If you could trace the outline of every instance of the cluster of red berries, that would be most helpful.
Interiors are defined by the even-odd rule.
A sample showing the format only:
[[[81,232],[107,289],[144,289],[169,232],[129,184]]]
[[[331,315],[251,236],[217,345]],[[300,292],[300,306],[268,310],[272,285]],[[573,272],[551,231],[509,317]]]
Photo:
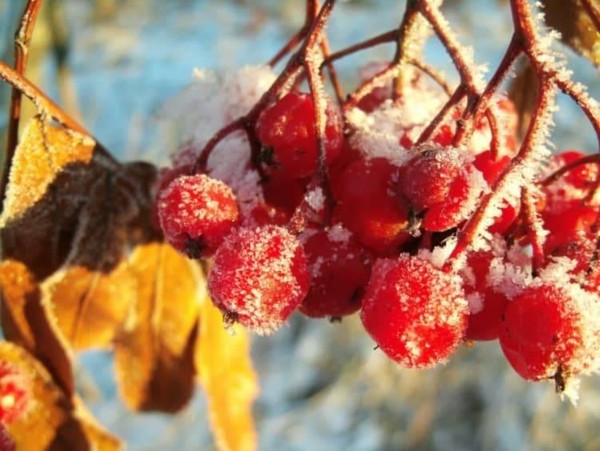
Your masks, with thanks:
[[[585,156],[576,152],[559,153],[541,173],[548,174],[568,165],[563,175],[531,189],[536,193],[533,213],[526,215],[517,198],[504,200],[479,243],[471,243],[465,255],[453,262],[449,257],[460,231],[516,156],[516,120],[513,105],[503,97],[494,106],[501,120],[503,150],[489,148],[492,131],[486,121],[475,125],[472,140],[459,148],[453,146],[456,130],[455,117],[438,125],[431,137],[420,143],[419,136],[427,124],[409,114],[413,106],[408,98],[389,100],[389,87],[380,87],[359,102],[357,108],[341,113],[331,100],[327,102],[320,164],[313,96],[295,90],[281,96],[261,111],[251,131],[259,146],[258,158],[244,160],[243,172],[233,176],[216,163],[196,172],[192,163],[199,153],[188,145],[174,160],[186,163],[164,171],[157,197],[158,220],[168,242],[192,258],[213,258],[208,284],[213,301],[227,317],[263,334],[276,330],[296,309],[310,317],[339,318],[359,311],[365,329],[389,357],[409,368],[428,368],[446,359],[465,340],[498,340],[510,364],[527,380],[553,379],[563,384],[568,376],[588,373],[600,368],[600,301],[597,294],[599,272],[597,267],[598,165],[577,163]],[[423,102],[440,95],[416,82],[409,93]],[[535,264],[530,248],[542,241],[544,258],[541,266]],[[430,121],[433,107],[423,115]]]

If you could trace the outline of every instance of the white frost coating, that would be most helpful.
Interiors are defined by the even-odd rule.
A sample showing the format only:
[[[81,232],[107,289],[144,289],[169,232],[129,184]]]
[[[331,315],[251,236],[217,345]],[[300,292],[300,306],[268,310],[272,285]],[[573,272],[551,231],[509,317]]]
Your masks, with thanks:
[[[555,103],[556,92],[552,91],[548,96],[548,108],[544,109],[539,116],[538,123],[531,137],[531,151],[528,159],[513,160],[511,170],[497,182],[496,191],[491,194],[490,201],[486,214],[479,223],[475,233],[476,238],[472,244],[473,249],[486,249],[491,236],[487,230],[493,223],[495,219],[501,215],[503,205],[507,203],[514,205],[518,204],[523,186],[532,184],[538,174],[539,169],[551,154],[546,144],[548,140],[553,123],[553,115],[556,110]]]
[[[581,383],[581,379],[577,377],[568,377],[564,389],[560,394],[561,400],[568,398],[573,406],[577,406],[579,399],[579,391]]]
[[[304,262],[304,256],[300,242],[283,227],[273,226],[251,228],[243,228],[227,237],[215,255],[214,264],[209,275],[209,289],[216,304],[224,311],[231,314],[243,325],[251,328],[260,335],[268,335],[281,326],[306,294],[306,287],[302,281],[302,273],[308,269],[301,263],[298,267],[299,259]]]
[[[305,199],[307,203],[313,210],[318,212],[324,208],[325,197],[323,191],[320,187],[316,187],[305,194]]]
[[[236,71],[230,70],[218,74],[209,70],[198,69],[194,70],[194,80],[188,87],[168,101],[159,113],[159,117],[173,121],[176,125],[182,142],[192,142],[197,149],[203,147],[213,134],[232,120],[248,112],[275,80],[276,76],[271,69],[264,66],[245,66]]]
[[[362,152],[366,158],[385,157],[397,165],[401,165],[415,154],[410,153],[400,145],[400,139],[406,132],[412,140],[416,139],[444,103],[444,98],[436,91],[431,89],[423,83],[411,89],[405,89],[402,99],[396,102],[389,100],[385,101],[374,111],[367,113],[357,108],[353,109],[346,113],[346,120],[350,126],[356,130],[351,140],[351,144]]]
[[[465,296],[468,303],[469,309],[469,314],[472,315],[476,314],[482,311],[484,307],[484,303],[485,299],[481,293],[475,291]]]
[[[330,228],[327,233],[328,238],[331,242],[340,243],[348,242],[352,234],[350,231],[340,224],[336,224]]]
[[[457,238],[453,236],[447,239],[441,244],[437,246],[431,251],[424,249],[420,249],[418,252],[418,257],[423,260],[430,262],[435,268],[441,269],[444,265],[454,249],[457,242]],[[464,264],[464,261],[457,265],[461,268]],[[457,271],[459,269],[453,265],[453,266]],[[454,262],[456,266],[458,262]]]
[[[486,283],[495,291],[504,294],[507,298],[511,300],[522,292],[525,288],[531,284],[532,279],[530,271],[521,267],[508,262],[504,262],[502,258],[494,258],[491,262]]]

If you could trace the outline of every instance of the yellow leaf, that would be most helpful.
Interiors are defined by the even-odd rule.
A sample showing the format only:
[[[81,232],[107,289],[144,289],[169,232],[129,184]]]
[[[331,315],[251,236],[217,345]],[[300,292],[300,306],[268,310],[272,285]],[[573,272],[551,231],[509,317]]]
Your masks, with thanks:
[[[125,403],[133,410],[155,410],[174,412],[182,408],[192,396],[194,389],[193,347],[197,330],[198,312],[197,286],[199,270],[194,262],[181,255],[164,243],[155,242],[135,247],[129,262],[131,270],[137,279],[138,293],[133,315],[115,340],[115,362],[118,385]]]
[[[225,328],[221,313],[213,304],[205,289],[200,308],[200,316],[201,326],[196,347],[195,362],[208,399],[210,422],[215,439],[220,450],[225,451],[249,451],[257,449],[257,441],[252,412],[252,404],[258,393],[257,377],[253,369],[250,357],[250,348],[248,335],[244,328],[238,325]]]
[[[46,371],[45,367],[22,348],[9,342],[0,342],[0,361],[5,362],[18,369],[27,379],[31,388],[31,397],[26,413],[6,426],[9,434],[15,442],[18,450],[37,451],[57,450],[86,451],[93,449],[104,451],[115,451],[121,449],[120,441],[112,436],[97,425],[78,400],[74,401],[67,397],[54,382],[50,374]]]
[[[5,337],[9,340],[22,346],[42,362],[52,374],[56,382],[69,397],[73,395],[74,387],[70,350],[58,332],[56,323],[42,303],[39,287],[33,276],[23,264],[15,261],[8,260],[0,263],[0,289],[2,293],[2,329]]]
[[[64,336],[76,350],[94,347],[105,347],[110,345],[118,329],[120,328],[135,300],[137,283],[126,262],[122,262],[118,267],[106,274],[96,271],[92,271],[85,267],[79,266],[68,267],[60,270],[44,281],[41,285],[43,300],[49,307],[55,317],[59,328]]]

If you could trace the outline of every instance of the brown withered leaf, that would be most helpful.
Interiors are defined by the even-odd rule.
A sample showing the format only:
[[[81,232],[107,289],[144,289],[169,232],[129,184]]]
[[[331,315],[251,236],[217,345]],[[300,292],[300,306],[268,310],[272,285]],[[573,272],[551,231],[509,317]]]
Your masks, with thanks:
[[[41,362],[52,375],[55,382],[64,392],[67,397],[73,396],[74,386],[70,351],[57,331],[57,327],[52,317],[41,302],[41,293],[38,285],[33,276],[22,263],[8,260],[0,263],[1,317],[2,330],[6,339],[18,344],[27,350]]]
[[[76,230],[81,209],[86,202],[89,189],[108,168],[112,170],[118,166],[96,150],[96,143],[90,138],[68,130],[52,126],[36,117],[26,127],[13,158],[0,223],[2,230],[2,248],[4,257],[23,261],[38,279],[48,276],[62,264],[71,249],[70,245]]]
[[[221,312],[213,304],[205,289],[200,308],[200,316],[201,326],[197,341],[195,355],[195,364],[207,396],[211,428],[218,448],[223,451],[254,450],[258,447],[252,411],[252,404],[258,394],[257,376],[253,369],[250,354],[249,338],[244,328],[236,324],[225,329]]]
[[[587,58],[597,66],[600,66],[600,4],[596,1],[592,0],[588,0],[586,5],[580,0],[541,0],[544,6],[546,23],[560,32],[562,41]]]
[[[64,265],[81,265],[95,271],[109,272],[122,260],[127,240],[135,234],[138,241],[141,229],[146,235],[151,228],[149,218],[152,188],[156,174],[155,168],[150,164],[142,163],[119,164],[99,145],[91,138],[35,118],[27,126],[13,158],[0,222],[3,252],[5,257],[23,261],[38,280],[44,279]]]
[[[134,303],[137,291],[137,282],[126,261],[124,261],[111,271],[106,273],[90,270],[84,266],[66,266],[42,282],[41,287],[43,302],[52,313],[62,334],[75,350],[91,348],[100,348],[109,346]]]
[[[517,68],[517,75],[512,81],[508,90],[508,95],[515,106],[518,122],[517,127],[517,131],[519,138],[523,138],[530,121],[536,103],[538,83],[535,71],[527,59],[522,59]]]
[[[31,399],[26,413],[7,426],[8,432],[15,442],[18,450],[37,451],[57,450],[88,451],[95,449],[106,451],[112,451],[122,449],[120,441],[99,427],[83,408],[78,400],[73,400],[64,393],[55,383],[51,375],[47,372],[45,367],[24,349],[14,344],[2,341],[0,345],[0,360],[9,363],[23,372],[29,379],[31,390]]]
[[[176,412],[190,400],[194,390],[193,348],[198,326],[198,309],[197,288],[199,271],[194,262],[181,255],[168,245],[160,242],[154,242],[137,246],[133,251],[129,261],[131,269],[138,282],[138,291],[135,309],[122,331],[115,340],[115,363],[118,387],[125,402],[132,410]]]

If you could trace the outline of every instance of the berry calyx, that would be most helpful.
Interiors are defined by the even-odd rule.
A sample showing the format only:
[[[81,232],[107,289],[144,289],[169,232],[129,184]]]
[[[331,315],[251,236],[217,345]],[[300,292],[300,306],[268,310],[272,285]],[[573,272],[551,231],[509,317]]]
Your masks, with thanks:
[[[226,319],[236,321],[262,335],[268,334],[279,328],[295,310],[308,292],[310,279],[305,255],[299,240],[283,227],[272,225],[262,227],[250,228],[240,228],[227,237],[214,256],[214,264],[208,277],[208,287],[214,303],[223,312]]]
[[[424,368],[431,367],[447,359],[462,340],[467,322],[468,308],[461,286],[453,276],[434,267],[430,262],[402,253],[397,260],[383,259],[376,262],[364,297],[361,312],[361,317],[364,327],[378,345],[389,357],[407,368]]]
[[[239,211],[234,194],[227,185],[204,174],[197,174],[189,176],[180,176],[176,178],[163,190],[159,193],[157,207],[160,224],[166,239],[173,247],[193,258],[206,257],[212,255],[225,237],[239,221]]]
[[[316,136],[315,115],[312,98],[308,93],[290,92],[261,113],[257,122],[256,130],[257,136],[262,145],[273,150],[276,161],[280,163],[286,171],[294,177],[299,178],[310,176],[316,170],[318,161],[318,152]],[[341,149],[343,138],[342,122],[339,114],[332,104],[328,102],[326,109],[327,122],[325,128],[324,144],[327,163],[331,163],[337,156]]]
[[[32,400],[30,381],[26,374],[20,369],[14,365],[7,362],[0,362],[0,422],[4,424],[9,424],[17,420],[25,414]]]

